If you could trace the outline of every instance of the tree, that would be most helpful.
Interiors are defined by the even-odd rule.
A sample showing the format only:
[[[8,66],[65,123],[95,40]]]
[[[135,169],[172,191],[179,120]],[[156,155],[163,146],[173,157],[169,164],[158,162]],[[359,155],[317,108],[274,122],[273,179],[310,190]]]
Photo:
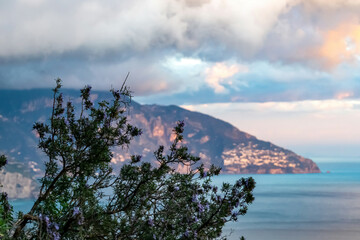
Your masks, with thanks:
[[[11,227],[13,219],[12,215],[13,213],[12,206],[10,205],[8,201],[7,194],[3,192],[0,195],[0,239],[1,239],[6,236],[6,234],[9,230]],[[5,155],[0,155],[0,169],[6,165],[7,164],[7,160]],[[0,187],[2,187],[1,183],[0,182]]]
[[[47,156],[45,175],[40,181],[41,185],[39,196],[28,213],[19,215],[8,234],[13,239],[213,239],[219,237],[226,222],[237,220],[238,216],[246,214],[247,206],[254,200],[252,192],[256,184],[252,178],[241,178],[233,185],[225,183],[219,188],[211,183],[212,177],[220,173],[220,168],[213,166],[206,170],[199,162],[200,158],[190,154],[187,147],[181,144],[183,138],[184,122],[180,121],[174,129],[175,139],[167,152],[162,145],[154,153],[156,165],[142,161],[139,155],[132,156],[128,164],[124,164],[119,172],[115,173],[111,167],[112,147],[127,147],[133,138],[141,135],[141,130],[127,122],[126,111],[131,101],[131,93],[124,84],[120,90],[111,90],[113,99],[109,101],[104,100],[95,104],[90,99],[91,87],[87,86],[81,90],[81,108],[76,112],[74,104],[70,101],[65,104],[61,91],[61,80],[57,78],[54,90],[52,113],[48,123],[36,122],[33,127],[39,134],[39,147]],[[175,171],[176,164],[186,165],[189,169],[188,174],[181,174]]]

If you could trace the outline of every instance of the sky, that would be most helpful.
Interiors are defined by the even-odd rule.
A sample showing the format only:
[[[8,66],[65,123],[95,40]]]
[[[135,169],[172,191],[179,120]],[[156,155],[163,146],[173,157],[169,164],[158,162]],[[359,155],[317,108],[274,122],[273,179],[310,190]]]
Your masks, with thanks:
[[[56,0],[0,0],[0,89],[25,89],[54,87],[54,78],[63,78],[64,87],[78,89],[87,84],[98,90],[107,90],[113,87],[120,87],[127,73],[130,72],[128,84],[134,93],[136,101],[145,104],[180,105],[190,110],[203,112],[227,121],[244,131],[309,157],[337,157],[360,158],[360,66],[360,0],[164,0],[90,0],[84,1]]]

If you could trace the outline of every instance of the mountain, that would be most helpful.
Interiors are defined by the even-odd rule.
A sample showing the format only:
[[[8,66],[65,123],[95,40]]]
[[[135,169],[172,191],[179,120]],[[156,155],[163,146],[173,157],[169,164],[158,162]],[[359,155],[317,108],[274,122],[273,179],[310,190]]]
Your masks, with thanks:
[[[240,130],[228,123],[223,121],[201,113],[189,111],[176,106],[141,105],[137,104],[132,104],[130,119],[133,123],[143,129],[144,135],[133,143],[130,149],[131,153],[141,153],[145,157],[152,157],[152,152],[159,145],[170,146],[172,129],[177,120],[184,120],[185,124],[184,138],[192,153],[199,155],[205,165],[214,164],[221,167],[224,173],[310,173],[320,172],[318,166],[312,161],[271,143],[260,140],[253,136]]]
[[[172,130],[178,120],[184,120],[185,124],[184,141],[192,153],[201,157],[203,163],[207,166],[213,164],[222,167],[222,173],[268,173],[272,174],[287,173],[316,173],[321,172],[316,164],[311,160],[298,155],[291,151],[280,147],[268,142],[260,140],[250,134],[243,132],[226,122],[198,112],[192,112],[176,106],[141,105],[133,101],[128,112],[130,122],[139,127],[143,130],[143,134],[132,142],[128,149],[114,149],[114,157],[112,161],[116,170],[133,154],[142,154],[144,161],[153,161],[153,153],[159,145],[169,146],[172,139]],[[34,121],[46,121],[50,116],[52,104],[52,92],[48,90],[0,90],[0,153],[7,154],[10,163],[0,175],[0,181],[4,184],[17,181],[18,185],[12,187],[13,196],[19,196],[19,189],[25,189],[29,192],[33,191],[35,185],[28,179],[37,179],[42,175],[45,156],[37,147],[38,140],[36,134],[32,129]],[[64,100],[71,99],[74,103],[79,103],[79,92],[74,90],[64,90]],[[104,99],[110,96],[107,92],[93,92],[92,99]],[[184,170],[179,167],[178,171]]]

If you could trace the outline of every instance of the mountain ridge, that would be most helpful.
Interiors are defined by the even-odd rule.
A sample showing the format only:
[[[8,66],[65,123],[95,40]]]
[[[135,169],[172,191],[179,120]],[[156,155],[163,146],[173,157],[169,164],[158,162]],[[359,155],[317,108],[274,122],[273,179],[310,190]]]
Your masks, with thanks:
[[[116,171],[129,159],[131,154],[141,154],[144,160],[150,162],[154,161],[153,152],[160,146],[169,147],[172,140],[172,130],[178,120],[183,120],[185,124],[184,139],[184,144],[188,146],[191,153],[200,157],[207,168],[212,164],[221,167],[223,173],[259,174],[302,173],[316,173],[321,172],[316,164],[311,160],[298,155],[291,151],[266,141],[260,140],[254,136],[238,129],[229,123],[202,113],[187,110],[175,105],[164,106],[153,104],[147,104],[143,105],[136,102],[132,102],[127,112],[130,123],[144,130],[142,136],[134,139],[127,150],[119,149],[114,149],[112,162]],[[23,169],[35,179],[41,177],[43,170],[43,161],[46,159],[44,155],[37,147],[38,138],[32,128],[34,121],[46,121],[50,116],[52,104],[52,94],[50,90],[41,89],[39,90],[0,90],[0,153],[6,154],[9,158],[10,168],[14,169],[13,164],[23,164]],[[64,89],[64,101],[71,100],[75,103],[79,103],[79,92],[75,90]],[[110,99],[110,93],[105,92],[93,91],[92,99]],[[24,185],[29,189],[34,189],[32,184],[24,180]],[[0,175],[0,182],[5,179],[7,171],[3,171]],[[19,196],[19,189],[15,187],[15,191]],[[185,170],[178,166],[178,171]],[[21,179],[17,175],[12,178]]]
[[[250,134],[238,129],[231,124],[202,113],[186,110],[177,106],[142,105],[142,112],[148,112],[147,123],[135,121],[135,124],[141,128],[149,128],[151,124],[153,129],[161,129],[161,126],[154,126],[164,118],[165,123],[170,122],[175,125],[176,119],[184,119],[186,125],[184,135],[185,142],[191,142],[189,145],[191,150],[211,162],[223,168],[223,173],[305,173],[320,172],[317,166],[311,160],[300,156],[291,151],[273,144],[269,142],[261,140]],[[163,133],[165,136],[163,141],[158,141],[158,144],[162,145],[166,138],[170,136],[172,127],[168,125],[165,126],[167,134]],[[259,166],[266,165],[272,166],[273,170],[267,170]],[[155,111],[156,108],[161,108],[161,112],[167,110],[167,114],[161,114]],[[189,139],[194,137],[199,134],[202,137],[195,138],[193,142]],[[133,109],[135,116],[139,110]],[[200,126],[199,122],[207,122]],[[149,131],[144,135],[151,135]],[[156,137],[160,137],[158,133]],[[151,110],[147,109],[149,106]]]

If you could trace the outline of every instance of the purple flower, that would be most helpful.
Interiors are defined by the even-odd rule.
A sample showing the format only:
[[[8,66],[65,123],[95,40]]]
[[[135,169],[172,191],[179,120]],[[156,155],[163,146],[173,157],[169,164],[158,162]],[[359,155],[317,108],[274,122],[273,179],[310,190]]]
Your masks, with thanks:
[[[192,203],[193,202],[197,203],[198,202],[197,195],[193,195],[192,199]]]
[[[154,226],[154,222],[153,219],[150,218],[148,221],[148,223],[150,226]]]
[[[198,205],[199,211],[200,213],[204,212],[204,206],[203,205],[199,203]]]
[[[82,225],[84,222],[84,216],[83,218],[82,214],[78,220],[78,225]]]
[[[59,227],[59,225],[57,223],[53,222],[51,222],[49,217],[40,213],[39,216],[40,220],[43,222],[45,222],[46,228],[46,230],[50,237],[51,236],[53,237],[49,239],[57,240],[60,240],[60,234],[58,233]]]
[[[75,216],[79,214],[80,214],[80,210],[79,207],[74,207],[73,212],[73,216]]]
[[[57,231],[59,230],[59,225],[57,223],[53,223],[54,226]]]
[[[176,185],[174,188],[175,191],[178,191],[179,189],[178,185],[177,187]]]
[[[47,226],[49,226],[50,221],[48,216],[45,216],[44,219]]]
[[[57,232],[53,232],[53,239],[56,240],[60,240],[60,234]]]
[[[187,229],[184,234],[184,236],[188,237],[189,235],[189,233]]]
[[[77,221],[78,225],[82,225],[84,222],[84,216],[83,216],[80,208],[78,207],[74,207],[73,210],[73,217],[77,217]]]

